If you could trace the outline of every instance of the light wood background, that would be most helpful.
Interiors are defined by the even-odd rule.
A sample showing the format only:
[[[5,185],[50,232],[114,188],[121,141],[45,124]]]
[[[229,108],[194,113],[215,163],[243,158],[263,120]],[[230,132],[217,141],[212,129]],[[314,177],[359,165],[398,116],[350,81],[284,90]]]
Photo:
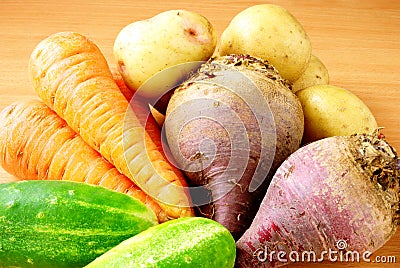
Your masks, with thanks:
[[[171,9],[187,9],[199,12],[205,16],[213,23],[219,37],[235,14],[252,5],[269,2],[285,6],[300,21],[312,41],[313,51],[325,64],[329,71],[332,84],[351,90],[365,102],[375,115],[380,126],[385,127],[384,132],[389,142],[400,151],[400,123],[398,111],[400,104],[400,1],[378,0],[340,0],[322,1],[318,0],[274,1],[230,1],[208,0],[186,1],[173,0],[167,1],[154,0],[140,1],[136,0],[126,1],[119,0],[57,1],[20,1],[0,0],[0,109],[19,99],[37,97],[30,83],[27,72],[29,55],[38,42],[53,33],[61,31],[76,31],[89,37],[99,46],[111,66],[115,66],[112,54],[113,41],[120,30],[126,25],[134,21],[149,18],[160,12]],[[395,256],[398,264],[368,263],[332,263],[316,264],[304,263],[289,265],[294,267],[399,267],[400,259],[400,230],[394,237],[382,248],[372,256]],[[0,168],[0,182],[16,180]]]

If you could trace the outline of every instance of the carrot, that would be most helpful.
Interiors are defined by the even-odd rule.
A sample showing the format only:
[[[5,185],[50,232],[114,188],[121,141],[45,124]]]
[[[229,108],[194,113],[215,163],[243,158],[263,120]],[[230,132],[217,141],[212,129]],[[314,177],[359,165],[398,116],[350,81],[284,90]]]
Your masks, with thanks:
[[[128,88],[121,74],[116,68],[112,68],[111,70],[113,77],[114,80],[122,94],[124,95],[128,102],[129,101],[130,101],[135,93],[135,91]]]
[[[98,47],[86,37],[74,32],[61,32],[52,35],[40,42],[31,54],[29,65],[29,69],[31,80],[40,98],[75,130],[82,138],[86,142],[145,192],[156,200],[169,218],[175,218],[194,215],[190,197],[185,178],[181,172],[169,162],[162,150],[161,139],[161,134],[156,122],[151,117],[147,109],[138,104],[130,106],[124,95],[120,92],[104,57]]]
[[[115,69],[111,69],[114,80],[116,83],[121,92],[125,97],[128,101],[130,101],[134,95],[135,91],[128,88],[124,81],[122,76],[117,69],[113,68]],[[158,111],[153,105],[149,104],[150,113],[156,122],[159,127],[162,128],[165,119],[165,115]]]
[[[165,115],[158,111],[155,107],[150,104],[149,103],[149,108],[152,116],[155,120],[160,128],[162,128],[165,120]]]
[[[26,100],[12,103],[0,113],[0,162],[4,169],[13,175],[21,179],[38,180],[63,180],[84,182],[90,184],[102,186],[106,188],[127,194],[143,202],[156,213],[160,222],[165,222],[168,218],[157,203],[136,186],[133,182],[123,175],[97,152],[84,142],[81,137],[68,126],[66,122],[39,100]]]

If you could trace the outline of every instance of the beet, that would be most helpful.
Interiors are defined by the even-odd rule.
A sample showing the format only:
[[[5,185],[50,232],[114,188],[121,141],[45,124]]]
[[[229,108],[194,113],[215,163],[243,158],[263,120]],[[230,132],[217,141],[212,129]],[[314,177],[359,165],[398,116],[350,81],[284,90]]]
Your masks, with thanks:
[[[312,251],[318,260],[324,251],[334,250],[341,251],[344,256],[348,256],[356,251],[360,258],[365,251],[374,252],[388,241],[395,232],[400,221],[399,201],[400,183],[399,159],[395,151],[379,133],[331,137],[316,141],[301,148],[291,155],[279,168],[276,172],[254,220],[250,227],[237,242],[237,267],[275,267],[284,265],[288,262],[278,260],[276,253],[282,251],[281,256],[290,261],[289,254],[294,251],[300,255]],[[273,250],[275,255],[270,257]]]
[[[265,61],[246,55],[231,55],[214,58],[203,64],[199,71],[186,81],[176,88],[168,104],[164,126],[169,148],[180,169],[185,172],[192,185],[197,186],[191,188],[192,198],[199,208],[199,215],[214,219],[229,229],[237,240],[251,224],[275,170],[290,154],[299,148],[304,128],[303,115],[300,102],[291,91],[289,83],[280,77],[276,69]]]

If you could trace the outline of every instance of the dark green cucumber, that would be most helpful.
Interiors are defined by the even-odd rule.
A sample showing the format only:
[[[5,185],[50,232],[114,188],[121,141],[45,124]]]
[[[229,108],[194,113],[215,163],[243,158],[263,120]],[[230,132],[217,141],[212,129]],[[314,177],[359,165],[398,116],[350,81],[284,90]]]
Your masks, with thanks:
[[[234,266],[236,251],[235,241],[229,231],[222,225],[210,219],[199,217],[191,217],[172,220],[150,228],[143,232],[121,243],[92,262],[85,268],[90,268],[113,267],[117,268],[150,267],[164,268],[184,267],[225,268]]]
[[[141,202],[127,195],[109,190],[102,187],[68,181],[21,181],[2,184],[0,186],[0,267],[82,267],[121,242],[157,224],[156,214]]]

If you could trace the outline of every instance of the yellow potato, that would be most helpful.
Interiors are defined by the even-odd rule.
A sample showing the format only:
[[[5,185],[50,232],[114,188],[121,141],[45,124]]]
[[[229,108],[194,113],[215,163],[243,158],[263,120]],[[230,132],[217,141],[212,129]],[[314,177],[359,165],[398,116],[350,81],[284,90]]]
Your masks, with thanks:
[[[305,70],[308,65],[312,50],[310,40],[302,26],[292,14],[287,10],[280,6],[272,4],[258,4],[250,7],[242,11],[234,17],[222,34],[218,50],[219,55],[238,54],[246,54],[266,60],[278,70],[282,77],[292,82],[298,79]]]
[[[320,85],[329,84],[329,74],[327,69],[323,63],[319,58],[312,54],[308,66],[304,72],[300,77],[299,79],[295,81],[292,85],[292,90],[294,93],[304,88],[316,85]]]
[[[203,16],[195,12],[184,10],[168,10],[148,19],[134,22],[121,29],[114,42],[113,50],[118,69],[128,87],[133,90],[136,90],[157,73],[158,78],[150,81],[146,88],[143,88],[135,93],[140,94],[146,97],[155,98],[162,96],[169,87],[165,88],[165,84],[173,86],[186,76],[188,72],[198,68],[201,63],[209,59],[212,55],[215,49],[217,41],[216,33],[212,24]],[[163,75],[162,71],[170,70]]]
[[[304,131],[303,142],[310,142],[327,137],[349,135],[356,133],[369,133],[378,128],[377,123],[373,114],[363,101],[354,94],[347,90],[333,85],[316,85],[295,92],[302,105],[304,114]]]

